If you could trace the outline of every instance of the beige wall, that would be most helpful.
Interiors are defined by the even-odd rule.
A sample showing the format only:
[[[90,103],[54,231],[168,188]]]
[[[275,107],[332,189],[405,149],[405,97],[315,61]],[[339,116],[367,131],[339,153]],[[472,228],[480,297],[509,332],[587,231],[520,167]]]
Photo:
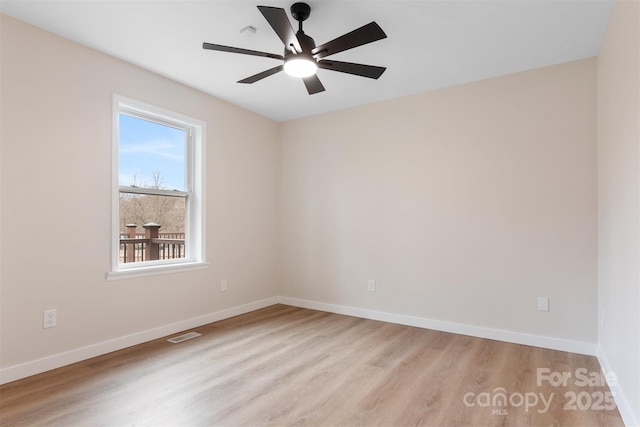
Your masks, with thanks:
[[[598,60],[598,182],[599,198],[598,202],[599,234],[598,256],[599,260],[599,341],[607,367],[618,374],[620,388],[630,405],[625,420],[630,425],[637,425],[640,421],[640,1],[618,1],[615,5]]]
[[[6,367],[244,304],[276,296],[276,205],[278,124],[126,63],[2,15],[2,80],[1,181],[2,185],[1,308],[1,364]],[[210,267],[205,270],[135,279],[105,282],[105,274],[109,268],[112,99],[114,92],[206,121],[208,134],[206,144],[207,248]],[[58,327],[42,329],[42,310],[58,309]],[[229,280],[229,291],[223,294],[219,290],[220,279]]]
[[[578,341],[596,343],[596,62],[589,59],[449,88],[282,124],[280,195],[280,296],[289,297]],[[537,311],[537,296],[550,296],[550,313]],[[367,292],[367,279],[377,280],[377,292]]]

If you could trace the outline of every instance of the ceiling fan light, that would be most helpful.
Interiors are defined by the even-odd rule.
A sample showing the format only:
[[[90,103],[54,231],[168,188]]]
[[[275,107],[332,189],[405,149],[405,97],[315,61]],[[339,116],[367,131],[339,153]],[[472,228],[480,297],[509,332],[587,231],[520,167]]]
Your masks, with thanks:
[[[313,60],[306,58],[291,58],[285,62],[284,67],[284,71],[289,75],[295,77],[301,77],[299,78],[309,77],[315,74],[318,68],[316,64]]]

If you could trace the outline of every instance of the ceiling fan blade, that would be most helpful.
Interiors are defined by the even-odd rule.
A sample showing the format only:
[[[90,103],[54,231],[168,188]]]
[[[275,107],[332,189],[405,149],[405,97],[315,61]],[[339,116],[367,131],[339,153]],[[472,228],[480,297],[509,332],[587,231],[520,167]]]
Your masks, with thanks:
[[[283,70],[284,66],[280,65],[273,68],[266,70],[262,72],[238,81],[238,83],[244,83],[249,84],[254,83],[260,80],[277,73]]]
[[[376,22],[372,22],[317,47],[312,50],[312,54],[317,60],[327,56],[379,40],[388,37]]]
[[[387,68],[376,66],[330,60],[322,60],[317,63],[319,68],[335,71],[351,74],[374,79],[378,79],[384,72]]]
[[[312,75],[312,76],[304,78],[303,79],[305,85],[309,94],[310,95],[324,91],[326,91],[324,87],[317,76],[318,75]]]
[[[257,6],[260,11],[284,44],[286,49],[291,50],[292,46],[294,48],[296,53],[300,53],[302,49],[285,11],[284,9],[280,8],[265,6]]]
[[[225,46],[216,44],[206,43],[206,42],[202,44],[204,49],[226,52],[244,54],[271,58],[275,59],[282,60],[285,58],[281,55],[273,54],[269,53],[251,50],[233,47]]]

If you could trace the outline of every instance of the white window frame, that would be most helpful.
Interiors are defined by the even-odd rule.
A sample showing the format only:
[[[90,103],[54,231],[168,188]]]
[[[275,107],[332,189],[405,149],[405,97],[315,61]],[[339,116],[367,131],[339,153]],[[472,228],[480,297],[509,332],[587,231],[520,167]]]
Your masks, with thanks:
[[[204,197],[205,171],[204,167],[206,131],[206,122],[123,96],[115,94],[113,100],[112,171],[112,200],[111,263],[110,270],[106,275],[106,279],[110,280],[206,268],[207,264],[205,256],[205,202]],[[119,179],[119,117],[121,113],[167,126],[185,130],[187,137],[185,152],[185,191],[180,191],[157,189],[139,189],[127,186],[120,186]],[[185,228],[185,258],[125,263],[120,263],[119,259],[120,243],[119,214],[120,192],[138,193],[185,197],[186,203]]]

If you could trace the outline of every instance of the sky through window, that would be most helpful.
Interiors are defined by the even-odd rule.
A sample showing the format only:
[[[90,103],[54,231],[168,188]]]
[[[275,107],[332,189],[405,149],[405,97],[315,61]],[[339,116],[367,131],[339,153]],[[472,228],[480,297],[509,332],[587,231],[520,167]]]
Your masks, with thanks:
[[[153,187],[159,184],[160,188],[185,191],[185,130],[178,129],[124,114],[119,114],[119,185],[124,186]]]

